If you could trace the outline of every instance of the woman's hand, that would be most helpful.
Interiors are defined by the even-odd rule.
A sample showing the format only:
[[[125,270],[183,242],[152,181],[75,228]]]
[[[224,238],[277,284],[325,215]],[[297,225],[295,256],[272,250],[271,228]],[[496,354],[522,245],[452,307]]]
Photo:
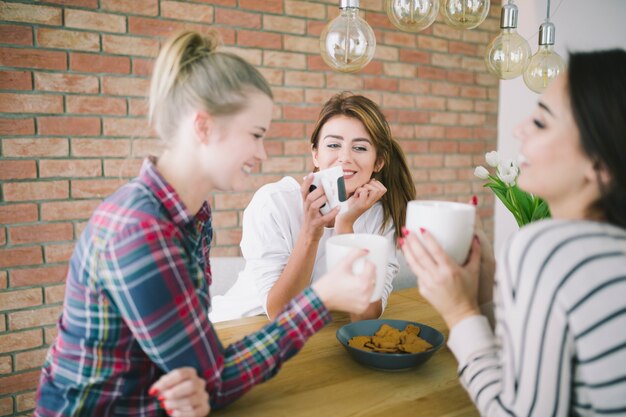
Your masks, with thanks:
[[[480,314],[477,302],[478,284],[478,278],[481,254],[480,245],[477,238],[473,239],[469,258],[464,266],[459,266],[449,257],[428,231],[422,230],[423,243],[414,233],[408,233],[402,241],[402,250],[409,265],[418,278],[418,287],[421,293],[443,317],[450,329],[457,323],[467,317]]]
[[[209,396],[206,390],[206,381],[198,376],[196,370],[190,367],[183,367],[174,370],[164,375],[150,387],[149,394],[157,397],[161,403],[162,407],[166,410],[169,416],[176,417],[203,417],[208,415],[210,411],[209,400]]]
[[[387,191],[386,187],[382,183],[377,180],[372,178],[365,184],[357,188],[352,196],[348,200],[348,209],[344,212],[338,215],[335,223],[335,227],[338,233],[351,233],[353,230],[353,224],[363,213],[373,206],[376,202],[380,200]]]
[[[309,240],[318,241],[322,237],[324,227],[332,223],[339,212],[339,207],[335,208],[323,216],[319,209],[328,202],[323,189],[319,187],[309,193],[309,190],[314,178],[312,173],[305,177],[301,187],[301,193],[303,201],[304,211],[304,219],[301,231]]]
[[[363,249],[353,249],[345,259],[318,280],[312,284],[312,287],[327,308],[334,311],[342,311],[354,314],[363,314],[370,305],[370,300],[374,287],[376,276],[376,269],[374,264],[365,259],[363,271],[357,275],[352,272],[353,264],[358,259],[367,255],[367,251]]]

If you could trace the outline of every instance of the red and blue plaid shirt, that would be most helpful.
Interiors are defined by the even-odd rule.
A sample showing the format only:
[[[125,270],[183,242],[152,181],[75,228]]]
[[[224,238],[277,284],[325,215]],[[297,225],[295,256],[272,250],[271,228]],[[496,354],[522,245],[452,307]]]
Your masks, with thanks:
[[[306,290],[289,304],[276,320],[260,330],[225,348],[221,344],[207,316],[210,305],[209,285],[211,281],[209,250],[212,234],[210,208],[206,202],[195,216],[190,216],[176,192],[157,171],[152,160],[146,159],[138,178],[123,186],[96,209],[80,239],[71,258],[67,279],[64,309],[58,323],[58,337],[51,347],[42,371],[38,392],[36,416],[147,416],[166,415],[157,400],[147,394],[149,387],[164,373],[183,366],[193,366],[206,381],[212,408],[228,405],[256,384],[273,377],[284,362],[300,350],[306,340],[330,321],[330,315],[321,301],[311,289]]]

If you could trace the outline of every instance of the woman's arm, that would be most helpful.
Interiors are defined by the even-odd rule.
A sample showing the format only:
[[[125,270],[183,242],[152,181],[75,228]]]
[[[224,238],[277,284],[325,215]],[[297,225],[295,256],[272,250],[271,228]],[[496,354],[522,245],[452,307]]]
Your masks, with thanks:
[[[321,215],[320,208],[327,202],[324,192],[321,187],[309,193],[309,188],[313,180],[313,175],[308,175],[301,186],[300,190],[303,202],[304,212],[303,223],[292,251],[288,256],[288,261],[275,283],[271,287],[268,293],[266,303],[266,310],[269,318],[273,319],[291,299],[310,285],[313,270],[318,249],[319,241],[323,235],[324,227],[330,223],[340,211],[338,207],[325,215]]]

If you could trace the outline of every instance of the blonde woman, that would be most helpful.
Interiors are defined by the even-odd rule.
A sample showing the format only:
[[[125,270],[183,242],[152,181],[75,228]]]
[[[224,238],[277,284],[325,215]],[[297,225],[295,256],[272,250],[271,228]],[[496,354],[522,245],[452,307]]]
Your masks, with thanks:
[[[226,406],[258,383],[273,377],[284,362],[298,352],[306,340],[332,320],[328,311],[336,309],[358,314],[367,309],[375,274],[369,262],[363,274],[354,276],[350,264],[365,253],[356,251],[336,269],[295,296],[266,327],[238,342],[223,348],[208,318],[211,276],[208,255],[212,237],[211,211],[206,199],[213,190],[236,190],[244,187],[253,168],[266,157],[263,139],[270,126],[273,96],[265,79],[248,63],[233,55],[216,51],[217,38],[186,31],[167,42],[156,60],[150,94],[150,121],[166,147],[161,156],[147,158],[138,177],[109,197],[96,209],[79,241],[71,259],[64,308],[58,327],[58,337],[51,347],[41,375],[35,415],[44,416],[163,415],[165,409],[176,415],[201,416],[208,412],[207,392],[213,409]],[[184,406],[171,397],[171,386],[185,386],[183,380],[155,382],[168,370],[194,368],[187,379],[195,383],[202,382]]]
[[[309,175],[300,183],[292,177],[286,177],[278,182],[266,185],[257,192],[244,212],[241,248],[247,263],[233,287],[223,296],[217,297],[210,318],[215,321],[265,313],[271,318],[275,317],[293,296],[324,275],[326,268],[325,241],[333,235],[347,233],[371,233],[384,235],[389,240],[389,260],[386,283],[382,299],[370,304],[364,313],[352,315],[353,320],[377,318],[382,312],[398,269],[396,254],[396,237],[404,224],[407,202],[415,198],[415,189],[405,157],[397,141],[393,138],[388,124],[380,108],[370,98],[345,92],[332,97],[323,106],[310,139],[312,157],[315,171],[337,166],[342,166],[348,199],[348,210],[339,215],[338,208],[324,215],[319,210],[327,201],[321,188],[309,192],[313,177]]]

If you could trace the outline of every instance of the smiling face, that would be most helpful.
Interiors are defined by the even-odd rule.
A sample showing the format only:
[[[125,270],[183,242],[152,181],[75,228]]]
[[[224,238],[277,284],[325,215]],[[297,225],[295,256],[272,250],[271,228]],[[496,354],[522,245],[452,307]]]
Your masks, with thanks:
[[[579,132],[572,115],[566,87],[566,76],[560,76],[549,87],[540,99],[537,107],[530,117],[519,125],[515,134],[522,141],[520,160],[521,173],[517,181],[521,188],[546,199],[555,217],[581,217],[589,205],[599,197],[599,190],[596,171],[593,162],[582,150]]]
[[[264,147],[263,139],[271,123],[273,103],[270,98],[263,94],[255,92],[249,95],[246,106],[242,111],[230,116],[216,116],[210,124],[207,145],[203,151],[203,157],[206,174],[213,187],[218,190],[226,191],[233,190],[241,190],[245,188],[250,174],[259,163],[267,158]]]
[[[382,168],[382,163],[377,163],[377,153],[372,140],[362,122],[355,118],[340,115],[330,118],[321,128],[316,148],[311,149],[315,167],[321,170],[340,165],[343,169],[347,195],[352,195],[356,189],[369,181],[374,173]]]

